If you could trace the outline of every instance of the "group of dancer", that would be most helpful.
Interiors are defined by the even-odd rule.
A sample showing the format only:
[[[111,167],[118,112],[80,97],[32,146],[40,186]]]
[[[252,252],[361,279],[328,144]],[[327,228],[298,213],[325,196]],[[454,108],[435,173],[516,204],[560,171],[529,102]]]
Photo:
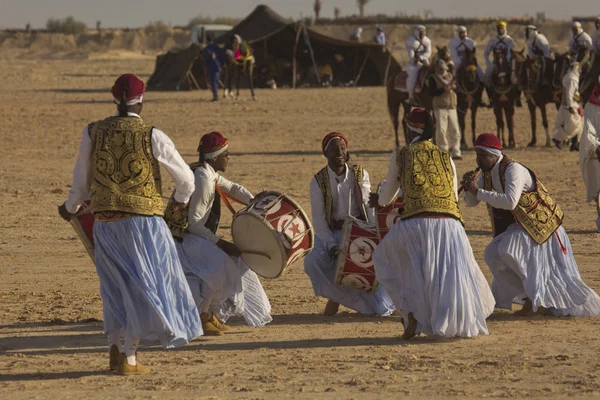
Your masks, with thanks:
[[[492,219],[494,239],[483,254],[495,280],[491,290],[473,255],[459,207],[459,185],[455,167],[449,153],[432,143],[436,123],[426,111],[416,108],[406,117],[410,142],[392,153],[385,184],[380,194],[372,193],[368,172],[362,166],[348,164],[348,139],[336,131],[325,136],[321,147],[328,164],[315,175],[309,186],[316,245],[303,262],[316,294],[328,299],[325,315],[336,315],[340,304],[364,314],[386,316],[400,311],[404,318],[404,340],[421,333],[429,335],[470,337],[488,333],[486,319],[496,307],[510,309],[515,302],[524,304],[518,315],[597,316],[600,312],[600,297],[581,280],[566,231],[562,226],[563,213],[533,171],[503,155],[500,141],[492,134],[479,135],[476,142],[478,172],[465,173],[461,183],[468,207],[486,202]],[[109,342],[109,368],[124,376],[149,372],[136,358],[140,340],[159,340],[165,348],[181,347],[200,335],[221,335],[230,328],[226,323],[230,315],[241,315],[249,326],[260,327],[271,321],[269,301],[256,274],[243,261],[236,245],[217,236],[222,201],[231,209],[227,197],[248,204],[261,197],[221,176],[229,164],[229,141],[219,132],[203,134],[198,147],[198,160],[187,166],[167,134],[140,119],[145,84],[134,75],[128,73],[118,78],[111,90],[118,113],[84,128],[68,200],[58,208],[60,216],[70,221],[88,198],[94,215],[94,256],[100,283],[105,329]],[[400,219],[377,247],[373,256],[379,287],[373,294],[336,284],[334,261],[339,254],[342,222],[349,216],[373,223],[375,209],[393,201],[397,196],[404,199]],[[171,175],[176,187],[165,210],[163,206],[160,165]],[[590,150],[598,154],[599,143],[594,126],[590,128]]]

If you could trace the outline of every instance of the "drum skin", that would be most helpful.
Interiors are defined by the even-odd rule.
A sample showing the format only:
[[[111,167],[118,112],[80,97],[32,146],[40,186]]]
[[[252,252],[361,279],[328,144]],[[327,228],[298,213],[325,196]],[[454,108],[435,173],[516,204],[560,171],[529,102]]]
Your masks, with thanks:
[[[379,235],[375,225],[362,221],[352,217],[347,217],[343,225],[340,252],[336,261],[336,284],[349,287],[358,290],[373,293],[377,288],[377,283],[372,255],[379,242]]]
[[[254,272],[263,277],[272,279],[280,277],[291,265],[305,257],[312,249],[314,245],[314,232],[311,223],[304,211],[290,198],[278,192],[270,191],[265,193],[248,206],[235,214],[231,227],[234,244],[240,249],[244,261]]]

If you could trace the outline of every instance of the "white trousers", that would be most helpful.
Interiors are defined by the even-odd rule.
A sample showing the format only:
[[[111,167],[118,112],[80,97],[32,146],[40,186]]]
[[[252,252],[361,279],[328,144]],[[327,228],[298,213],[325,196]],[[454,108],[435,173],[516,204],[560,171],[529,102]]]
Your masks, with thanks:
[[[406,66],[407,76],[407,90],[412,93],[414,91],[419,72],[422,66],[421,62],[417,64],[410,63]]]
[[[435,109],[434,113],[436,120],[436,144],[444,150],[449,151],[452,157],[461,157],[460,142],[460,132],[456,109]]]

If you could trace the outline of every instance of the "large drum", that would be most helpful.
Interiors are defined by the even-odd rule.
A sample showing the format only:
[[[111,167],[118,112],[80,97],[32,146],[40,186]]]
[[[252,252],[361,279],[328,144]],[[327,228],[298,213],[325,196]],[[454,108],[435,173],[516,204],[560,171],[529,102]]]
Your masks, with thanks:
[[[400,215],[399,211],[403,208],[403,198],[398,196],[393,202],[386,206],[377,208],[376,213],[376,218],[377,230],[379,235],[379,239],[382,240],[387,234],[391,229],[394,224],[400,219]]]
[[[348,217],[345,221],[342,230],[341,245],[340,252],[336,261],[336,284],[353,288],[361,291],[374,292],[377,287],[374,265],[372,258],[372,254],[380,240],[379,235],[375,226],[352,217]]]
[[[294,263],[304,258],[312,249],[314,245],[314,234],[312,226],[308,217],[295,201],[280,193],[273,191],[267,191],[252,203],[234,215],[231,228],[234,244],[240,249],[244,262],[256,273],[265,278],[278,278]]]
[[[90,200],[86,200],[81,206],[76,214],[70,221],[71,224],[77,233],[85,247],[93,262],[95,262],[94,253],[93,227],[94,223],[94,217],[91,211]]]

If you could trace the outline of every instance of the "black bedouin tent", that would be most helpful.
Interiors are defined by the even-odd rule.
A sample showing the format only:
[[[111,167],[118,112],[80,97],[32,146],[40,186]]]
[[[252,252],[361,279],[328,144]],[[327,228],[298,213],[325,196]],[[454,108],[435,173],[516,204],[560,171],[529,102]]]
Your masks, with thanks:
[[[256,61],[255,73],[260,87],[260,75],[264,72],[275,76],[278,85],[287,85],[295,87],[312,79],[319,68],[328,65],[333,70],[334,80],[350,82],[355,86],[379,86],[385,84],[385,80],[401,70],[399,63],[385,47],[372,43],[361,43],[337,39],[319,33],[301,23],[293,22],[285,19],[265,5],[260,5],[229,32],[219,38],[218,42],[224,44],[236,33],[251,45]],[[155,70],[148,83],[149,90],[186,90],[206,87],[203,71],[200,47],[191,45],[188,49],[174,51],[158,56]]]

